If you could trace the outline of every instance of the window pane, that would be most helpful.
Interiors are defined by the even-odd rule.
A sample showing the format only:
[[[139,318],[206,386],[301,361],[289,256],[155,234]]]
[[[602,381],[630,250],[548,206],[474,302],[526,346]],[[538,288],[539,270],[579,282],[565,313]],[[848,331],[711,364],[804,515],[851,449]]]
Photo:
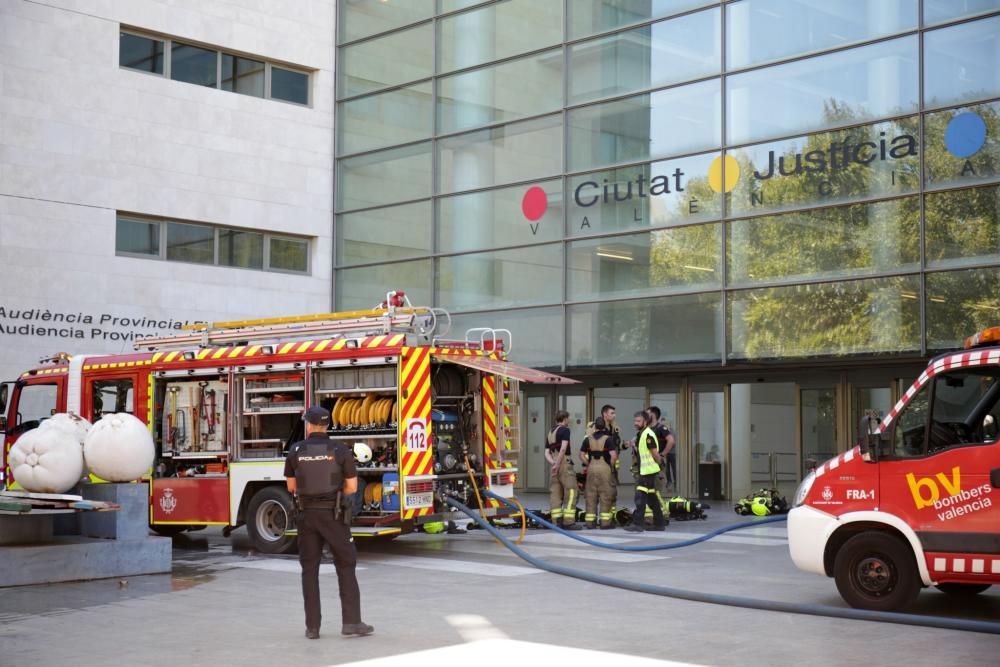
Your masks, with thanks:
[[[208,87],[216,87],[217,81],[217,66],[218,52],[176,42],[173,42],[171,49],[171,79]]]
[[[953,371],[935,377],[930,428],[928,434],[928,453],[932,454],[953,447],[968,444],[977,444],[995,440],[997,435],[996,412],[997,402],[995,368],[975,368],[967,370]]]
[[[727,5],[727,63],[729,68],[741,68],[761,63],[842,46],[916,28],[918,11],[918,0],[842,0],[835,2],[824,0],[745,0]]]
[[[924,36],[924,98],[926,106],[939,106],[1000,96],[1000,16],[991,18],[928,32]]]
[[[432,131],[432,112],[431,83],[424,83],[412,86],[341,103],[337,120],[340,143],[339,149],[341,153],[351,153],[369,150],[395,144],[405,143],[429,137]]]
[[[509,330],[512,334],[511,357],[519,364],[535,367],[559,368],[562,364],[564,342],[562,308],[558,307],[497,311],[452,315],[452,328],[448,338],[463,338],[466,331],[473,328],[486,327]]]
[[[621,236],[570,242],[568,249],[568,295],[570,300],[582,300],[662,294],[680,290],[709,289],[722,286],[721,249],[721,224],[707,224]]]
[[[729,285],[744,286],[773,281],[847,277],[879,272],[914,270],[919,269],[919,198],[913,197],[890,201],[808,211],[729,222],[727,242],[729,269]]]
[[[439,258],[437,274],[437,303],[456,309],[484,308],[559,302],[562,298],[562,249],[560,243],[509,250]]]
[[[227,54],[222,54],[222,74],[221,89],[259,97],[264,97],[264,63],[256,60],[234,56]]]
[[[919,133],[917,117],[827,132],[738,149],[730,157],[735,183],[730,204],[733,213],[750,215],[795,206],[843,202],[867,197],[915,192],[919,185]]]
[[[32,384],[22,387],[17,404],[17,413],[21,418],[21,425],[34,421],[41,421],[53,416],[56,412],[58,396],[58,386],[53,384]]]
[[[433,32],[431,22],[417,27],[343,48],[339,55],[339,85],[340,95],[346,97],[428,77],[433,73]]]
[[[309,103],[309,76],[305,73],[272,66],[271,71],[271,98],[305,105]]]
[[[339,215],[336,222],[338,264],[354,264],[401,259],[430,253],[431,202],[427,201],[407,205],[376,209],[353,214]]]
[[[704,5],[715,4],[707,0],[594,0],[590,2],[581,2],[572,0],[568,3],[569,11],[569,30],[571,38],[577,38],[658,17],[678,13]]]
[[[963,17],[993,11],[1000,9],[1000,0],[923,0],[925,24],[929,25]]]
[[[345,42],[362,38],[366,36],[383,32],[425,19],[430,18],[434,12],[434,0],[369,0],[360,2],[338,2],[341,9],[339,20],[340,41]]]
[[[438,142],[441,193],[445,193],[549,176],[560,172],[562,161],[562,125],[560,116],[553,116],[446,138]]]
[[[568,366],[655,363],[700,360],[720,361],[722,353],[722,311],[720,294],[716,293],[664,297],[626,301],[607,301],[599,303],[568,306]]]
[[[973,262],[987,261],[1000,263],[1000,186],[987,187],[927,194],[925,198],[926,243],[927,266],[959,266]]]
[[[116,252],[160,256],[160,223],[128,219],[119,217],[116,222]]]
[[[563,197],[561,180],[540,181],[534,184],[447,197],[438,200],[438,249],[445,252],[483,249],[491,247],[516,245],[561,239],[563,235]]]
[[[721,101],[719,80],[713,80],[568,111],[569,170],[577,170],[607,164],[640,160],[716,147],[721,144]]]
[[[374,206],[431,196],[431,162],[430,143],[416,145],[340,160],[337,172],[339,209],[344,210]]]
[[[438,117],[439,131],[444,133],[496,122],[506,121],[556,110],[562,107],[562,83],[563,61],[561,48],[545,53],[445,78],[439,79]]]
[[[882,116],[897,115],[916,110],[918,105],[918,72],[917,37],[912,36],[736,75],[727,78],[727,140],[731,143],[739,143],[796,132],[837,126]]]
[[[124,413],[134,414],[134,388],[132,379],[119,379],[117,380],[95,381],[91,385],[92,417],[95,421],[105,415],[110,415]]]
[[[210,264],[214,264],[214,241],[215,231],[212,227],[170,222],[167,227],[167,259],[181,261]]]
[[[120,36],[119,51],[119,66],[157,74],[163,74],[164,41],[152,39],[122,32]]]
[[[444,18],[439,21],[439,73],[477,65],[556,44],[562,40],[562,2],[539,2],[535,0],[505,0],[496,4]]]
[[[636,90],[661,86],[719,73],[721,57],[719,9],[696,13],[571,46],[569,56],[570,78],[570,102],[575,103]]]
[[[925,172],[928,186],[972,185],[978,182],[996,180],[1000,175],[1000,101],[986,104],[944,111],[926,115],[924,127],[925,145]]]
[[[374,304],[384,301],[388,292],[394,290],[403,290],[415,306],[431,305],[431,259],[397,263],[388,263],[372,266],[337,270],[336,275],[337,310],[348,310],[369,309]]]
[[[226,229],[219,229],[219,265],[247,268],[258,269],[263,268],[263,234]]]
[[[298,272],[309,272],[309,245],[307,240],[271,237],[269,245],[269,269],[276,270]]]
[[[945,350],[962,348],[967,337],[990,326],[996,326],[1000,318],[1000,292],[996,289],[1000,281],[1000,268],[988,268],[927,274],[927,331],[928,347],[933,350]]]
[[[721,218],[721,197],[710,183],[707,175],[722,162],[718,152],[569,177],[568,208],[569,235],[578,235],[630,230],[658,226],[685,224]]]
[[[918,275],[834,283],[788,286],[729,293],[730,358],[758,359],[898,352],[920,350],[920,281]]]
[[[482,4],[493,0],[439,0],[439,14],[458,10],[478,4]]]

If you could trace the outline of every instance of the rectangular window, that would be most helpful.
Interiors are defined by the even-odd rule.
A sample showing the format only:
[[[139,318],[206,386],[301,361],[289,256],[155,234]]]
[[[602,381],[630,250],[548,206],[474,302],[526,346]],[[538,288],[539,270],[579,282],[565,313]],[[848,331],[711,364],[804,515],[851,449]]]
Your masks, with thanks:
[[[573,300],[593,300],[711,289],[722,286],[721,244],[722,232],[720,224],[706,224],[620,236],[608,237],[571,242],[568,247],[568,299]]]
[[[562,105],[562,86],[563,62],[561,48],[525,58],[511,61],[477,70],[439,79],[438,116],[439,132],[445,133],[497,122],[514,120],[559,109]]]
[[[730,222],[727,226],[728,278],[730,286],[747,286],[763,282],[848,277],[880,272],[914,271],[919,268],[919,198],[910,197],[883,202],[814,210]]]
[[[219,229],[219,264],[225,266],[258,269],[263,269],[263,235],[259,233],[226,229]]]
[[[721,27],[718,8],[661,22],[570,46],[569,57],[570,78],[569,97],[571,104],[642,89],[657,87],[720,73],[721,65]]]
[[[486,312],[452,315],[452,329],[449,337],[462,338],[468,329],[486,327],[505,329],[511,331],[514,354],[518,363],[534,367],[560,368],[562,364],[564,344],[562,306],[516,310],[493,310]]]
[[[428,197],[431,193],[431,146],[429,142],[339,160],[337,172],[338,210],[344,210],[372,207]]]
[[[121,253],[147,255],[159,257],[160,253],[160,222],[147,221],[118,217],[116,223],[116,252]]]
[[[438,259],[436,294],[438,303],[447,304],[449,308],[462,309],[506,307],[560,302],[562,297],[562,249],[560,243],[500,251],[445,257]]]
[[[35,428],[44,420],[56,414],[58,395],[58,386],[54,384],[28,384],[21,387],[16,407],[16,425],[19,433]],[[8,428],[14,428],[13,424]]]
[[[925,194],[926,245],[927,265],[931,267],[953,267],[965,264],[990,262],[1000,264],[1000,186],[978,188]]]
[[[433,32],[431,22],[406,30],[341,48],[339,55],[338,89],[342,98],[374,91],[386,87],[430,77],[433,71]]]
[[[131,69],[162,75],[164,71],[164,41],[147,37],[121,32],[119,46],[119,66]]]
[[[307,73],[271,66],[271,85],[270,98],[305,105],[309,104],[309,77]]]
[[[275,237],[270,237],[269,244],[269,257],[268,268],[274,270],[306,273],[309,269],[309,243],[304,239],[299,239]]]
[[[212,227],[174,222],[168,222],[167,227],[167,235],[166,258],[170,260],[209,264],[213,264],[215,260],[214,249],[215,231]]]
[[[562,125],[560,116],[552,116],[446,138],[438,141],[440,178],[440,192],[447,193],[554,175],[560,172],[562,164]]]
[[[1000,96],[1000,31],[1000,15],[989,18],[931,31],[924,34],[924,101],[926,106],[941,106]]]
[[[344,154],[366,151],[427,138],[431,135],[433,122],[432,86],[429,82],[368,96],[340,103],[336,123],[339,136],[339,153]]]
[[[105,415],[125,413],[134,414],[134,391],[132,379],[117,379],[115,380],[107,380],[95,381],[91,383],[92,420],[96,420]]]
[[[996,368],[982,367],[965,370],[954,370],[934,377],[934,381],[930,426],[928,430],[928,454],[933,454],[954,447],[995,442],[998,435],[998,398],[1000,394]]]
[[[264,78],[265,66],[264,62],[231,55],[223,53],[222,58],[222,76],[221,89],[258,97],[264,97]]]
[[[567,3],[569,14],[569,32],[571,38],[578,38],[659,17],[678,13],[715,3],[709,0],[596,0],[589,2],[571,1]]]
[[[736,75],[727,78],[727,142],[733,144],[849,124],[880,117],[916,111],[918,106],[918,43],[915,35]]]
[[[335,229],[337,236],[337,264],[347,265],[402,259],[429,254],[431,241],[431,228],[432,208],[430,200],[401,206],[373,209],[357,213],[338,215]]]
[[[926,184],[928,188],[969,185],[985,181],[994,181],[1000,178],[1000,101],[927,114],[924,123]]]
[[[989,268],[933,273],[928,273],[926,277],[927,300],[926,305],[928,349],[939,351],[961,349],[967,337],[990,326],[996,326],[1000,318],[1000,294],[996,288],[1000,283],[1000,268]]]
[[[338,25],[340,36],[340,42],[347,42],[384,32],[429,18],[434,14],[434,2],[403,0],[389,1],[388,0],[362,2],[352,1],[338,3],[340,10]]]
[[[504,0],[495,4],[439,19],[439,38],[437,44],[439,55],[438,72],[445,72],[477,65],[557,44],[562,40],[562,2],[540,2],[536,0]]]
[[[403,289],[413,304],[430,304],[432,296],[431,291],[431,259],[423,259],[415,261],[382,264],[357,268],[341,269],[336,272],[336,302],[338,310],[350,310],[369,309],[374,304],[384,301],[389,291]]]
[[[213,88],[217,86],[217,71],[219,52],[177,42],[173,42],[171,49],[171,79],[202,86]]]
[[[728,294],[729,358],[757,360],[795,357],[836,356],[855,354],[910,352],[920,350],[920,276],[900,276],[844,282],[787,286],[734,292]]]
[[[721,93],[719,80],[712,80],[568,111],[569,170],[579,170],[607,164],[635,161],[713,148],[721,144]]]
[[[743,0],[727,4],[727,66],[734,69],[843,46],[916,28],[918,20],[918,0],[842,0],[838,2],[817,2],[813,0]]]
[[[582,366],[659,363],[687,361],[720,361],[722,354],[722,328],[723,314],[720,293],[712,293],[663,297],[625,301],[607,301],[569,306],[567,310],[568,322],[568,366]]]
[[[934,24],[998,10],[1000,6],[1000,0],[923,0],[924,21],[926,26]]]

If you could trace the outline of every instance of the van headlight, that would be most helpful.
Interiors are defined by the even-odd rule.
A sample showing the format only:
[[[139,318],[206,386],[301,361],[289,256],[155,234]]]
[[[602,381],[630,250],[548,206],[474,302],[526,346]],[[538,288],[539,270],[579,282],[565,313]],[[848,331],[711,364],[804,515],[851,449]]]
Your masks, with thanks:
[[[804,502],[815,480],[816,476],[815,471],[808,474],[798,487],[795,494],[793,506],[796,507],[801,506]]]

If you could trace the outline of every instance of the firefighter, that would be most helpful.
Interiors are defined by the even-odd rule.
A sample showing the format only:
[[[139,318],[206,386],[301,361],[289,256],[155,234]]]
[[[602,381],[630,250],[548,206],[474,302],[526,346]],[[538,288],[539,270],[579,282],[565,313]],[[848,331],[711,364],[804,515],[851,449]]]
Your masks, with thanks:
[[[655,491],[657,500],[665,516],[669,513],[667,501],[667,487],[671,484],[671,480],[668,466],[667,452],[673,449],[673,437],[669,430],[661,423],[661,410],[656,406],[649,406],[647,410],[650,428],[657,437],[659,457],[663,463],[661,472],[656,475]],[[650,520],[652,516],[651,506],[646,508],[646,520]]]
[[[555,426],[549,431],[544,455],[550,466],[550,502],[552,522],[557,525],[561,523],[564,528],[575,530],[580,529],[575,524],[576,513],[575,504],[577,493],[577,482],[573,467],[570,442],[571,434],[568,424],[570,415],[562,409],[555,413]]]
[[[342,614],[342,635],[370,635],[375,629],[361,620],[359,587],[355,572],[357,556],[350,530],[352,495],[357,489],[357,475],[353,454],[350,449],[330,439],[326,434],[331,418],[329,411],[319,406],[312,406],[303,413],[306,439],[290,446],[284,469],[287,487],[296,501],[299,554],[306,621],[305,637],[317,640],[321,623],[321,607],[318,575],[323,543],[328,543],[332,551],[338,580]]]
[[[613,464],[617,459],[617,451],[611,447],[611,435],[603,418],[599,417],[593,422],[594,430],[587,438],[581,448],[580,457],[587,469],[585,492],[586,500],[586,528],[596,528],[599,515],[601,529],[613,529],[612,518],[613,514],[612,493]]]
[[[635,440],[634,458],[638,459],[638,473],[635,496],[636,509],[633,513],[632,524],[626,527],[627,532],[642,532],[647,503],[652,508],[653,522],[651,530],[662,531],[666,528],[662,508],[656,498],[655,479],[661,468],[661,460],[658,449],[657,436],[649,426],[649,416],[644,410],[634,414],[634,425],[638,435]]]
[[[612,490],[611,507],[614,508],[617,502],[618,473],[620,466],[620,460],[617,456],[622,447],[620,434],[620,430],[616,422],[616,408],[609,404],[604,404],[601,409],[601,418],[603,418],[609,436],[609,440],[606,444],[606,449],[616,451],[616,457],[612,469],[612,475],[611,480]],[[595,431],[595,422],[590,422],[587,427],[587,438]]]

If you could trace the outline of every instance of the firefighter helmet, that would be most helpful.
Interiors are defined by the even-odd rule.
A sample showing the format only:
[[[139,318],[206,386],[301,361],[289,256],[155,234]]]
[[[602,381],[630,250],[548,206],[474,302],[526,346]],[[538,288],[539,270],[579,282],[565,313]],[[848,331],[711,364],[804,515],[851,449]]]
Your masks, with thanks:
[[[768,505],[768,499],[764,497],[755,497],[751,507],[753,514],[757,516],[768,516],[771,512],[770,508]]]
[[[373,455],[372,449],[365,443],[359,442],[354,444],[353,448],[354,456],[358,463],[363,464],[370,462]]]

